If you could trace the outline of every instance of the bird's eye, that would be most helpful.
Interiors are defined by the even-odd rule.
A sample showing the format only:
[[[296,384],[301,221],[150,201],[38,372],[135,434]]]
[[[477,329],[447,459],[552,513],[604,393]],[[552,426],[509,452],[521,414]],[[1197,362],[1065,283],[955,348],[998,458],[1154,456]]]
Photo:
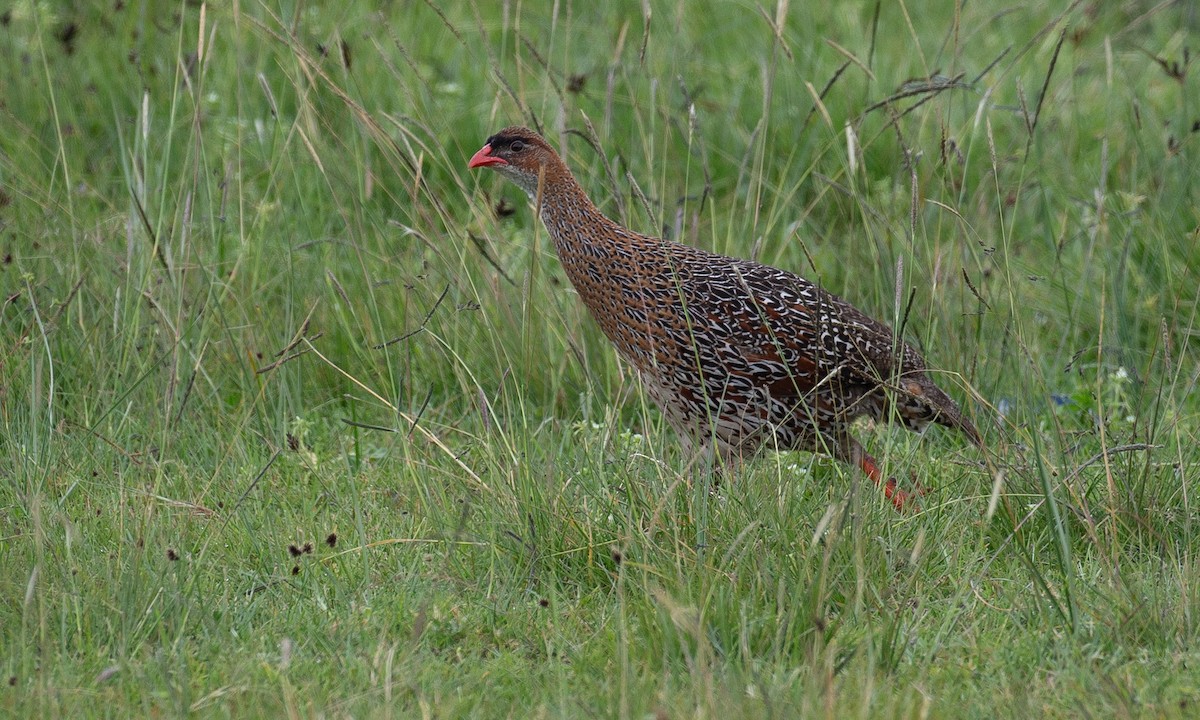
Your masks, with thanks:
[[[514,140],[510,145],[510,150],[513,152],[518,152],[522,151],[525,147],[525,142],[518,140]]]

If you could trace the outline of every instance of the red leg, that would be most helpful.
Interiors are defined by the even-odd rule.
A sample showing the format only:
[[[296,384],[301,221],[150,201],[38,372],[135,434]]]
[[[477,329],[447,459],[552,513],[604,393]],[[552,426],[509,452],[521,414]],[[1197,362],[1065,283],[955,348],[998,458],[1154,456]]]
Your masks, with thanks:
[[[886,498],[890,500],[897,510],[904,510],[920,508],[917,498],[926,493],[927,489],[919,484],[915,484],[913,491],[909,492],[899,488],[895,478],[888,478],[884,480],[881,472],[874,458],[864,452],[860,458],[859,465],[868,477],[878,486],[882,488]]]

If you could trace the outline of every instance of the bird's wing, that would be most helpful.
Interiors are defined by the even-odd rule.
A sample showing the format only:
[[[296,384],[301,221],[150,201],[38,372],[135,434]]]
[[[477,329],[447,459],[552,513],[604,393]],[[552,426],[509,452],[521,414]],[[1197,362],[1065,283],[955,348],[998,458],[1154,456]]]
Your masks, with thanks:
[[[708,259],[714,271],[704,276],[691,276],[687,284],[693,308],[705,308],[704,318],[696,318],[723,342],[722,360],[730,372],[745,374],[754,385],[768,389],[773,397],[803,400],[822,383],[838,383],[840,392],[849,398],[887,386],[919,426],[927,419],[961,429],[977,441],[978,433],[953,402],[927,375],[925,360],[916,349],[896,337],[890,328],[800,276],[761,264],[718,257]]]
[[[826,347],[822,338],[822,297],[811,284],[797,276],[755,263],[716,256],[706,256],[703,263],[694,263],[682,286],[685,305],[689,306],[690,322],[705,335],[707,345],[718,349],[717,358],[727,372],[745,377],[753,386],[770,390],[772,397],[802,399],[821,383],[830,381],[843,370],[835,349]]]

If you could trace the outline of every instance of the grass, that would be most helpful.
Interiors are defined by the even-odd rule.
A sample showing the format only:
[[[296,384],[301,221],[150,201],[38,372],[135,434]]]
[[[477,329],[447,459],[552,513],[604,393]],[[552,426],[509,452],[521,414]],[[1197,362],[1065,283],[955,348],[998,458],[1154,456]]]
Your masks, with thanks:
[[[73,10],[27,0],[0,7],[0,333],[0,713],[11,716],[956,717],[1190,717],[1200,699],[1198,632],[1197,395],[1199,134],[1194,39],[1200,18],[1191,3],[955,3],[911,0],[831,5],[504,3],[90,3]],[[604,210],[630,226],[799,271],[898,326],[943,369],[943,383],[985,430],[987,454],[950,435],[862,427],[861,436],[890,470],[936,488],[920,514],[899,515],[854,471],[810,454],[766,454],[713,496],[571,294],[544,235],[517,190],[464,165],[491,132],[512,122],[540,123]]]

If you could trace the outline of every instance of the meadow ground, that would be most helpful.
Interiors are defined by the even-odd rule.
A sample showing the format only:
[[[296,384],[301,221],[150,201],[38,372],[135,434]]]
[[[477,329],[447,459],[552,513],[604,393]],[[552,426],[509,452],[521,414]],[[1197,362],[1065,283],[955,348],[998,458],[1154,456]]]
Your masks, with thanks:
[[[1199,703],[1200,309],[1200,8],[1188,1],[958,3],[942,0],[817,3],[257,2],[44,2],[0,2],[0,715],[13,717],[308,716],[335,717],[1193,717]],[[949,432],[859,428],[888,470],[935,488],[919,513],[897,514],[858,473],[816,455],[766,453],[714,494],[573,297],[540,227],[517,189],[464,166],[490,133],[513,122],[540,124],[605,212],[632,227],[799,271],[896,326],[923,349],[987,437],[986,454]]]

